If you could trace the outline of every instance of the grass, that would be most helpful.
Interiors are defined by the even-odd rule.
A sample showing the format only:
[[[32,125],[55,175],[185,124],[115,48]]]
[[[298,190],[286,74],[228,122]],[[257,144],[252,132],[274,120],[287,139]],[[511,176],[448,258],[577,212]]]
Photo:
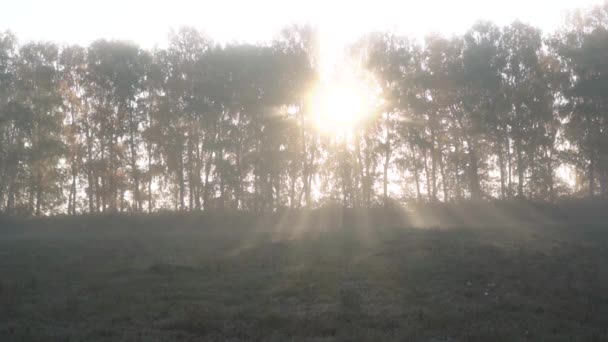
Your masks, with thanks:
[[[413,227],[412,222],[379,212],[367,214],[324,212],[295,215],[288,214],[262,218],[246,214],[202,215],[170,215],[63,218],[0,221],[0,341],[298,341],[603,341],[608,340],[608,227],[604,224],[582,224],[545,220],[507,221],[446,221],[436,226]],[[417,222],[424,222],[429,217],[418,217]]]

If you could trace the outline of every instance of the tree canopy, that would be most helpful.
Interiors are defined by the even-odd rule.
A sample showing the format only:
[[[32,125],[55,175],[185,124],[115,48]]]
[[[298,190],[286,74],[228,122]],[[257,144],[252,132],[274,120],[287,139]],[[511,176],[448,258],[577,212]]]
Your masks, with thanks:
[[[253,44],[219,44],[204,34],[188,26],[170,34],[167,48],[147,50],[128,42],[99,40],[87,46],[61,46],[48,42],[28,42],[21,46],[10,32],[0,33],[0,212],[17,215],[229,209],[263,211],[337,204],[349,207],[365,207],[412,201],[450,201],[524,198],[550,202],[563,197],[608,196],[608,3],[571,16],[561,30],[545,35],[537,28],[517,21],[503,28],[489,22],[477,22],[464,34],[451,37],[431,35],[421,42],[389,32],[369,33],[348,49],[349,64],[357,78],[365,79],[376,99],[370,115],[343,134],[328,134],[315,127],[315,107],[310,104],[311,91],[319,88],[321,77],[317,33],[309,26],[286,27],[272,42]]]

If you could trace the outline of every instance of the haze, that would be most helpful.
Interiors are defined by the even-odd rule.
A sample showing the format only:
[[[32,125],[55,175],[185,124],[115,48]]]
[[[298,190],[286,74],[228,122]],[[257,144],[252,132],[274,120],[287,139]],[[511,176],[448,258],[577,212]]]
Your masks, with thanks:
[[[208,341],[422,341],[608,341],[608,0],[418,1],[133,1],[33,1],[5,0],[0,12],[0,341],[169,341],[189,342]]]

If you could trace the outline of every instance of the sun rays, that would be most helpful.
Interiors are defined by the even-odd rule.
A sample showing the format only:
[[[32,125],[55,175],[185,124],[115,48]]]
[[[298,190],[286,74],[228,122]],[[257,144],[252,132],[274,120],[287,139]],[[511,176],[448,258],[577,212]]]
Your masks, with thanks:
[[[365,80],[350,75],[343,77],[336,77],[328,76],[329,80],[323,82],[315,88],[309,100],[309,104],[314,121],[315,127],[322,133],[327,135],[336,134],[336,135],[351,131],[358,126],[373,118],[377,104],[376,95],[371,85]]]

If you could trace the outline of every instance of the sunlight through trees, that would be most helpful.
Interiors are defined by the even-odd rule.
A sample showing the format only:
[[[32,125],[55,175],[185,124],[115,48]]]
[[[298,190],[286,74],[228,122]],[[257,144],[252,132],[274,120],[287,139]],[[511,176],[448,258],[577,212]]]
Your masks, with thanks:
[[[463,35],[448,38],[430,34],[423,43],[387,32],[369,33],[349,48],[341,70],[324,71],[317,31],[308,26],[291,26],[269,43],[221,45],[190,27],[171,33],[168,48],[147,50],[128,42],[99,40],[87,47],[63,46],[47,42],[27,42],[21,45],[10,32],[0,33],[0,213],[29,215],[131,211],[234,209],[260,211],[338,204],[348,207],[387,205],[392,201],[444,201],[525,198],[550,202],[564,196],[608,196],[608,123],[605,112],[608,95],[608,3],[570,17],[561,31],[543,35],[537,28],[517,21],[503,28],[488,22],[477,22]]]

